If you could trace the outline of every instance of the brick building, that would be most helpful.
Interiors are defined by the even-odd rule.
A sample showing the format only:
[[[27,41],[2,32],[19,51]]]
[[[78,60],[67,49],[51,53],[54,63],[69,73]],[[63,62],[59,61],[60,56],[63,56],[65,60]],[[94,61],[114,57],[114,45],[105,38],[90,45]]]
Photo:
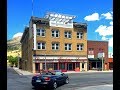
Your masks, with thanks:
[[[81,23],[75,22],[72,20],[76,17],[75,16],[62,14],[54,13],[47,13],[45,17],[46,18],[31,17],[29,24],[29,27],[26,27],[24,31],[23,35],[21,39],[22,49],[22,58],[21,62],[22,66],[22,69],[27,70],[34,73],[37,72],[38,72],[42,69],[47,69],[69,71],[73,70],[72,71],[77,69],[81,71],[87,71],[87,28],[87,24],[85,23]]]
[[[113,70],[113,58],[108,58],[108,66],[107,64],[108,68],[107,66],[108,70]]]
[[[87,44],[88,53],[87,51],[88,55],[88,61],[89,63],[88,68],[89,70],[93,70],[93,69],[97,70],[102,68],[102,58],[98,56],[101,54],[103,54],[103,66],[104,70],[107,70],[108,68],[107,69],[108,65],[107,67],[108,59],[108,41],[96,41],[88,40],[87,42],[88,46]]]

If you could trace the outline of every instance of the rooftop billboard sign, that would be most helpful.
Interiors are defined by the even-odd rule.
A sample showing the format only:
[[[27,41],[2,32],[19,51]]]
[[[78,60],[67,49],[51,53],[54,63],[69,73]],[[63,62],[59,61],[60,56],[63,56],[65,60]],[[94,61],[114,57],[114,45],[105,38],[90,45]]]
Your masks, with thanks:
[[[45,18],[47,18],[51,21],[49,21],[50,26],[59,27],[69,28],[73,28],[73,19],[76,17],[72,15],[61,14],[57,13],[50,13],[50,12],[46,14]]]

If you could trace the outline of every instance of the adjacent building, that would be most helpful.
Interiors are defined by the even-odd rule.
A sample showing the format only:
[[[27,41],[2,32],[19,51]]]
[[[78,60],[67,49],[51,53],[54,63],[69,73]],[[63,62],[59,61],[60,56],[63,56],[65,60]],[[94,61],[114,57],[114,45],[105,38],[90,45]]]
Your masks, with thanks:
[[[86,71],[88,70],[87,65],[88,67],[87,50],[87,24],[85,23],[74,22],[73,19],[74,21],[75,16],[56,13],[47,13],[45,17],[44,18],[34,17],[32,16],[29,22],[29,27],[25,27],[25,29],[23,35],[21,39],[22,51],[21,67],[23,69],[34,73],[37,72],[41,72],[39,71],[43,69],[48,70],[53,70],[72,71],[77,70],[82,71]]]
[[[88,57],[88,63],[89,61],[88,69],[91,70],[97,70],[102,69],[102,64],[103,66],[103,70],[108,70],[108,41],[98,41],[88,40],[87,43],[88,44],[87,47],[88,51],[87,49],[88,53],[87,51]]]

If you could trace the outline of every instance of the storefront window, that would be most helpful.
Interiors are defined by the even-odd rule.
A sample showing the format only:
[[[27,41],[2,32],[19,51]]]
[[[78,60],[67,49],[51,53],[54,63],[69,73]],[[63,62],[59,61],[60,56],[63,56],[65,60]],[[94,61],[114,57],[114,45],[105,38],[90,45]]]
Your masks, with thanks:
[[[76,63],[76,67],[80,67],[80,63]]]
[[[60,69],[65,69],[65,63],[60,63]]]
[[[54,70],[58,70],[58,64],[56,63],[54,63]]]

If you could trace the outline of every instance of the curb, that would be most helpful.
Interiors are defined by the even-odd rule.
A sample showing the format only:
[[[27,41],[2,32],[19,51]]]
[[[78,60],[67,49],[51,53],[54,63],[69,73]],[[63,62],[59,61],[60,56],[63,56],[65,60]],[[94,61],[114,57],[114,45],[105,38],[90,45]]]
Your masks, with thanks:
[[[66,74],[70,74],[83,73],[104,73],[102,72],[107,73],[112,72],[114,71],[87,71],[83,72],[62,72]],[[24,75],[24,73],[20,72],[18,68],[14,68],[14,67],[12,68],[20,75]],[[33,73],[32,73],[28,75],[33,75]]]
[[[105,73],[114,72],[112,71],[100,71],[96,72],[98,71],[94,72],[95,71],[91,72],[93,71],[89,72],[90,71],[86,72],[62,72],[66,74],[67,74],[80,73]]]
[[[19,72],[19,71],[14,68],[13,68],[16,73],[20,75],[24,75],[23,74]]]

